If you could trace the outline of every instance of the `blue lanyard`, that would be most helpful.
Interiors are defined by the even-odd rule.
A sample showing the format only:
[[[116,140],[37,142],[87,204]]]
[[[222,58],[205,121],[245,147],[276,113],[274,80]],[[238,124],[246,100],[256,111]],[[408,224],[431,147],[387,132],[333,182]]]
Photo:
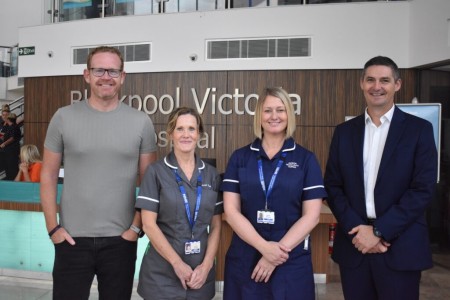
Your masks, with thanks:
[[[278,174],[280,169],[282,166],[286,156],[286,152],[282,152],[281,156],[277,162],[277,166],[272,176],[270,181],[269,186],[266,191],[264,176],[262,168],[262,161],[260,155],[258,158],[258,163],[259,177],[261,185],[265,195],[265,208],[267,211],[267,207],[268,199],[272,191],[275,180]]]
[[[182,180],[178,173],[177,169],[174,169],[174,171],[179,189],[183,199],[187,216],[191,229],[191,236],[192,240],[194,237],[193,233],[193,229],[197,219],[201,201],[202,191],[202,181],[201,172],[199,169],[199,174],[197,180],[197,196],[195,209],[193,218],[191,218],[190,207],[187,196],[186,191],[183,185]]]

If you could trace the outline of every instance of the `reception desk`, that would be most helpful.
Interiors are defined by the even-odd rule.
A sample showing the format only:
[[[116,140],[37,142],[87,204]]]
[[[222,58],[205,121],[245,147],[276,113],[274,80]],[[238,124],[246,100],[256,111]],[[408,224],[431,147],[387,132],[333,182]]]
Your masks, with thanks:
[[[324,204],[321,209],[321,213],[319,223],[311,233],[311,240],[313,252],[312,253],[312,257],[313,269],[316,283],[326,283],[328,279],[329,244],[329,224],[337,222],[333,215],[329,207]]]

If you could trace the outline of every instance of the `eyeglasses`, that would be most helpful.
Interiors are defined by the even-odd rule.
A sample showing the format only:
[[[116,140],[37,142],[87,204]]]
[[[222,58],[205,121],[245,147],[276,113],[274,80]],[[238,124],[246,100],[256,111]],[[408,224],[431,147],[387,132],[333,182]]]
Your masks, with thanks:
[[[117,78],[121,75],[122,71],[117,69],[113,69],[95,68],[90,68],[90,71],[91,69],[93,75],[97,77],[101,77],[107,72],[109,76],[113,78]]]

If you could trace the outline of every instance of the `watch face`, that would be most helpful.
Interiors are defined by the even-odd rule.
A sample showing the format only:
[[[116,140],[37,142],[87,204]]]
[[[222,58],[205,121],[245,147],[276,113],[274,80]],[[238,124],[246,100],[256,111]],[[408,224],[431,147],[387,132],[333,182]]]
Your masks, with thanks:
[[[145,235],[144,231],[141,230],[138,234],[139,238],[143,237]]]
[[[381,237],[382,235],[380,231],[378,231],[375,227],[374,229],[374,235],[378,237]]]

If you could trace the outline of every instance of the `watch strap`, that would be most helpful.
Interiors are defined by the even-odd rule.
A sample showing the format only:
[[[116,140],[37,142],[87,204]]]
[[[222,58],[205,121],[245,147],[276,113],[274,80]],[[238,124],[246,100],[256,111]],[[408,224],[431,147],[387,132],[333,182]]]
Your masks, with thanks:
[[[131,230],[135,232],[138,236],[140,238],[144,236],[144,232],[138,227],[132,224],[130,227]]]
[[[375,227],[373,227],[373,232],[376,237],[382,238],[382,233]]]

